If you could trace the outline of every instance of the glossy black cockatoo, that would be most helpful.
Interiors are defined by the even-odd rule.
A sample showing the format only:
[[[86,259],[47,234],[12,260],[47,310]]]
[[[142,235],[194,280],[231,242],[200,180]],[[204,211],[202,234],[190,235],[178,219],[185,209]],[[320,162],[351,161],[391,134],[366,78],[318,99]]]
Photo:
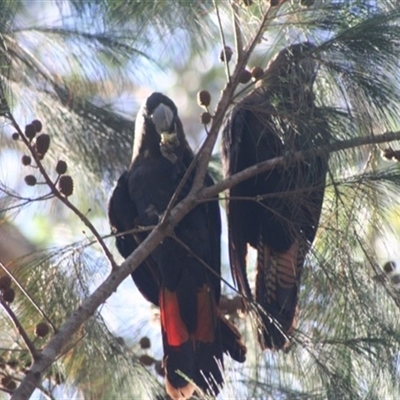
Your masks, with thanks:
[[[186,215],[173,230],[178,241],[168,236],[132,274],[134,281],[143,295],[160,309],[167,393],[174,399],[184,399],[192,396],[195,386],[190,381],[208,393],[217,394],[223,382],[223,352],[227,352],[237,361],[244,362],[246,350],[235,327],[219,313],[218,307],[220,296],[220,241],[221,227],[219,205],[216,197],[215,201],[201,203]],[[136,121],[132,163],[119,179],[109,203],[109,218],[112,230],[116,235],[116,245],[121,255],[127,258],[145,238],[148,233],[123,233],[138,227],[157,225],[183,176],[194,157],[185,137],[175,104],[167,97],[160,93],[153,93],[147,99],[137,115]],[[187,195],[193,179],[193,173],[184,185],[178,197],[178,201]],[[214,183],[207,173],[205,180],[206,186]],[[183,242],[190,250],[185,249],[179,241]],[[207,268],[204,263],[212,269],[214,273]]]
[[[307,42],[296,44],[282,50],[267,68],[262,79],[246,97],[233,107],[223,131],[223,152],[225,173],[228,177],[260,162],[280,156],[286,157],[286,162],[278,167],[253,177],[229,189],[227,206],[230,258],[232,272],[242,294],[252,301],[253,297],[246,271],[247,246],[250,245],[257,250],[257,268],[255,282],[255,296],[258,320],[258,337],[262,348],[279,349],[288,347],[290,335],[297,326],[300,279],[306,255],[315,237],[319,222],[324,193],[325,180],[327,172],[327,157],[311,156],[300,162],[291,162],[291,154],[297,151],[310,149],[325,143],[328,126],[327,120],[314,102],[313,86],[317,72],[317,64],[311,55],[315,47]]]

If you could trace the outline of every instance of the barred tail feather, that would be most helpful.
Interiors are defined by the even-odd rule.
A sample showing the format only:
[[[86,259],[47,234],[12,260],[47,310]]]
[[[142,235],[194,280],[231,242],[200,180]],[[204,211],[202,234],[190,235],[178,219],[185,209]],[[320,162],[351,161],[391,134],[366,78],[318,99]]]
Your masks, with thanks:
[[[298,314],[299,310],[298,301],[300,278],[304,260],[304,254],[298,240],[295,240],[291,246],[287,251],[281,252],[274,251],[271,247],[265,244],[261,239],[258,248],[257,272],[256,285],[256,301],[262,309],[259,313],[260,320],[262,323],[259,329],[259,342],[263,348],[275,349],[279,350],[289,346],[290,335],[297,326]]]

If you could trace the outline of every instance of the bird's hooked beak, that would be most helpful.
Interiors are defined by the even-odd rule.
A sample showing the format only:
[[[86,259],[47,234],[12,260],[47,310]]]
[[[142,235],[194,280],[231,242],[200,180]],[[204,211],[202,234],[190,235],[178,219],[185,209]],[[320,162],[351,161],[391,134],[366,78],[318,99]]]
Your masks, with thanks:
[[[160,150],[163,156],[165,157],[173,163],[177,162],[177,158],[174,152],[178,147],[180,143],[178,139],[176,130],[175,117],[173,112],[170,107],[162,103],[156,107],[151,117],[156,129],[160,136]]]

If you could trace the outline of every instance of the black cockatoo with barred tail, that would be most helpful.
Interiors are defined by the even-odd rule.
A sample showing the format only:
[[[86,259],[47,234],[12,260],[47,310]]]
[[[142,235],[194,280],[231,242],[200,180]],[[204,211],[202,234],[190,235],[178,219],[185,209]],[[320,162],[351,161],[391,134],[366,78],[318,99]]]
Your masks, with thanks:
[[[323,199],[325,182],[328,166],[327,157],[311,156],[302,161],[291,162],[290,154],[297,151],[311,149],[326,142],[328,123],[322,112],[314,103],[313,86],[317,72],[317,65],[313,57],[314,46],[306,41],[283,49],[266,69],[262,79],[250,93],[234,107],[227,120],[223,133],[223,152],[225,172],[228,177],[250,166],[280,156],[285,156],[287,160],[283,165],[253,177],[229,189],[227,208],[231,270],[241,292],[249,299],[253,298],[246,272],[247,245],[257,249],[257,267],[255,283],[255,297],[258,316],[258,337],[262,348],[277,349],[287,348],[290,342],[290,335],[297,326],[300,279],[306,255],[315,237],[319,222]]]
[[[189,212],[174,229],[174,233],[190,250],[171,237],[167,237],[132,274],[134,281],[143,295],[160,309],[164,354],[164,364],[167,392],[174,399],[185,399],[191,397],[196,385],[209,394],[217,394],[223,383],[223,352],[230,354],[233,359],[243,363],[246,350],[236,329],[218,310],[220,295],[220,241],[221,227],[219,206],[217,199],[202,203]],[[121,255],[127,258],[146,237],[146,233],[132,233],[126,232],[139,226],[144,227],[158,223],[183,176],[194,157],[185,137],[176,107],[172,100],[160,93],[153,93],[146,100],[136,117],[133,157],[129,170],[121,175],[109,203],[109,218],[113,233],[117,233],[116,244]],[[179,194],[178,201],[187,195],[193,179],[193,173]],[[205,179],[206,186],[214,183],[208,173]]]

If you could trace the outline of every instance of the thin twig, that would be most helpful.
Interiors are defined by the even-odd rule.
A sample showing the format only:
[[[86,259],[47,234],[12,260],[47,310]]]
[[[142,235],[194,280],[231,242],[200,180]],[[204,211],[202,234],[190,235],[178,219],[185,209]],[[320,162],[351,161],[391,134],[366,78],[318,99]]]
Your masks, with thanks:
[[[324,189],[329,185],[321,184],[310,187],[300,188],[295,188],[290,190],[286,190],[281,192],[276,192],[253,196],[219,196],[218,200],[231,201],[246,201],[259,203],[270,198],[283,198],[295,195],[312,191],[318,188]],[[197,203],[199,204],[204,203],[211,202],[215,201],[215,198],[209,198],[207,197],[205,198],[198,199]]]
[[[5,208],[3,208],[0,210],[1,212],[5,212],[10,211],[14,209],[18,209],[33,202],[40,201],[46,201],[51,199],[56,196],[52,193],[49,195],[43,196],[33,199],[25,200],[24,202],[16,204],[13,205]]]
[[[46,389],[42,386],[44,385],[39,385],[38,388],[45,397],[50,400],[56,400],[56,399],[49,390]]]
[[[200,257],[195,253],[194,254],[193,250],[174,234],[170,236],[174,240],[183,248],[194,258],[201,263],[204,267],[221,281],[226,284],[226,285],[240,296],[245,298],[236,288],[227,281],[213,268]],[[246,299],[247,300],[251,301],[252,300]]]
[[[257,302],[251,298],[248,297],[242,293],[232,285],[226,280],[216,271],[207,263],[200,257],[187,245],[174,234],[170,236],[174,240],[181,246],[194,258],[201,263],[204,267],[221,281],[224,283],[232,290],[242,299],[246,301],[246,306],[253,310],[257,310],[260,309],[262,313],[271,317],[266,311],[262,310]]]
[[[255,35],[244,50],[242,59],[237,64],[237,69],[241,70],[244,68],[248,61],[255,47],[259,42],[263,35],[272,7],[268,6],[268,8],[265,12],[263,16],[262,20],[259,26]]]
[[[0,191],[4,193],[9,197],[23,201],[30,202],[45,200],[49,198],[49,196],[54,196],[52,192],[50,192],[44,195],[34,198],[24,197],[17,194],[10,192],[12,191],[7,190],[2,187],[0,187]]]
[[[218,24],[219,32],[222,45],[222,53],[224,56],[224,62],[226,77],[228,82],[230,82],[230,78],[229,61],[227,57],[227,49],[225,37],[222,25],[221,16],[220,18],[219,8],[216,0],[213,0],[213,2],[216,13]]]
[[[13,126],[17,131],[20,137],[29,150],[32,155],[39,170],[45,180],[46,183],[57,198],[63,203],[72,211],[76,214],[81,221],[87,226],[96,239],[106,257],[110,263],[112,269],[116,269],[117,265],[112,254],[109,250],[102,239],[100,235],[92,224],[86,216],[78,209],[65,197],[60,193],[56,186],[50,178],[48,174],[32,146],[21,129],[19,125],[16,121],[11,111],[8,116]]]
[[[40,355],[40,354],[30,339],[22,325],[17,317],[9,305],[2,299],[4,298],[0,298],[0,304],[4,309],[7,314],[13,323],[25,344],[33,360],[35,360],[39,359]]]
[[[237,55],[237,63],[242,63],[244,47],[243,44],[243,39],[240,21],[239,16],[239,7],[237,2],[232,0],[231,5],[231,6],[233,17],[234,34],[235,40],[235,47]]]
[[[129,230],[115,234],[110,234],[102,236],[102,238],[117,237],[124,236],[128,234],[135,234],[139,233],[148,232],[152,231],[156,226],[157,225],[150,225],[146,226],[139,226]]]
[[[54,324],[43,310],[30,295],[25,289],[24,287],[19,281],[0,260],[0,267],[12,280],[15,284],[21,291],[39,313],[49,324],[52,328],[55,333],[57,329]]]

